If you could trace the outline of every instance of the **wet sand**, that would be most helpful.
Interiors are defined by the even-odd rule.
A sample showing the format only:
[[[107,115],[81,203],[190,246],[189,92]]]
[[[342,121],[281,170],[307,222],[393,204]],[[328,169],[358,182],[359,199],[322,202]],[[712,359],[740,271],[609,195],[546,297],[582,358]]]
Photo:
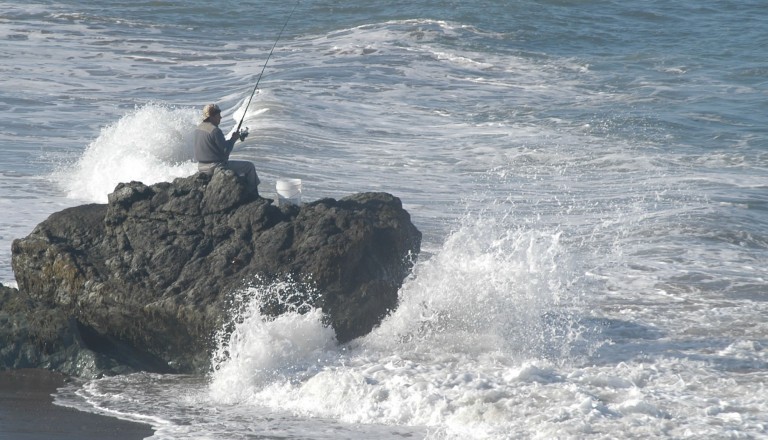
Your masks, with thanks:
[[[0,440],[137,440],[152,436],[153,432],[149,425],[124,421],[119,419],[83,412],[73,409],[54,405],[52,396],[65,380],[64,376],[43,370],[31,370],[0,371]]]

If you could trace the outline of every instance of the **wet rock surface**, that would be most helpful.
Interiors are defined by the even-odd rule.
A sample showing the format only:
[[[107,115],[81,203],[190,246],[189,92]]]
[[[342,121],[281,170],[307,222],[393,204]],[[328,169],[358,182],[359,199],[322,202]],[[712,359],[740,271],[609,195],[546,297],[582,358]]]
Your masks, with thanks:
[[[273,317],[300,304],[321,309],[341,344],[369,332],[396,306],[398,291],[420,249],[421,236],[397,197],[384,193],[360,193],[339,200],[324,199],[298,206],[276,207],[270,201],[249,193],[237,175],[225,170],[211,176],[200,174],[150,186],[135,182],[119,185],[109,197],[109,203],[78,206],[53,214],[25,238],[13,241],[12,262],[19,289],[0,289],[0,320],[6,320],[1,336],[0,368],[42,367],[77,375],[112,374],[141,370],[164,372],[207,372],[215,334],[229,322],[232,295],[248,287],[288,279],[306,287],[287,298],[264,298],[261,313]]]

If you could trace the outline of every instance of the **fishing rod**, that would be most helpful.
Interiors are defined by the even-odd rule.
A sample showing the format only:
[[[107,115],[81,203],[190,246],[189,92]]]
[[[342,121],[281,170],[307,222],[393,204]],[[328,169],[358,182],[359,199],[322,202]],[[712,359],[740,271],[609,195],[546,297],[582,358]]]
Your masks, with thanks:
[[[299,4],[300,0],[297,1],[286,20],[281,29],[273,45],[263,66],[256,83],[250,96],[236,130],[237,133],[241,133],[240,130],[244,120],[246,114],[252,99],[257,89],[266,67],[271,56],[274,51],[277,44],[281,37],[283,32],[291,18],[294,12]],[[240,134],[240,140],[243,141],[245,137],[243,134]],[[246,129],[245,135],[247,135],[247,127]]]

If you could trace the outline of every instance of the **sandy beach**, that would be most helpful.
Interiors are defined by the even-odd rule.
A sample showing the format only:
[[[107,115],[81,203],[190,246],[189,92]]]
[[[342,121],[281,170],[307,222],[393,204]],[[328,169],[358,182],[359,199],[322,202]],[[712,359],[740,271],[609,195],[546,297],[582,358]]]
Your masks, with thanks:
[[[122,440],[134,440],[147,438],[153,435],[152,429],[147,425],[89,413],[54,405],[52,394],[66,381],[64,376],[44,370],[31,369],[0,372],[0,440],[95,440],[99,439]]]

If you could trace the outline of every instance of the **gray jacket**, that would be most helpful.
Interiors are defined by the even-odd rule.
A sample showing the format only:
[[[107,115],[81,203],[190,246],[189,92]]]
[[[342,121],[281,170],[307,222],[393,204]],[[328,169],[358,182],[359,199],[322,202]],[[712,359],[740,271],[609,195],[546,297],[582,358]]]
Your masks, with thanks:
[[[194,143],[194,152],[196,161],[203,163],[226,163],[237,139],[226,140],[221,129],[210,122],[201,122],[195,130]]]

